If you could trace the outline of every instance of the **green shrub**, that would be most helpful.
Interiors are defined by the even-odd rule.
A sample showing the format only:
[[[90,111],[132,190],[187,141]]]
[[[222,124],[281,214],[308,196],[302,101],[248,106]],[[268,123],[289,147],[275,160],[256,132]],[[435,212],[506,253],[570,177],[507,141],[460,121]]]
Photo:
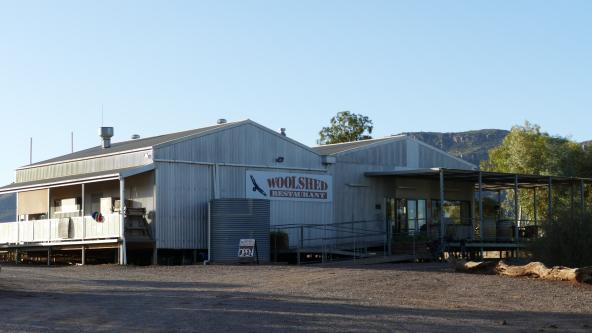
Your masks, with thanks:
[[[592,217],[588,214],[583,217],[575,216],[573,220],[570,217],[570,213],[558,214],[561,217],[555,221],[543,224],[543,236],[532,243],[531,248],[534,259],[542,262],[549,266],[553,266],[558,265],[572,267],[579,267],[592,266]]]

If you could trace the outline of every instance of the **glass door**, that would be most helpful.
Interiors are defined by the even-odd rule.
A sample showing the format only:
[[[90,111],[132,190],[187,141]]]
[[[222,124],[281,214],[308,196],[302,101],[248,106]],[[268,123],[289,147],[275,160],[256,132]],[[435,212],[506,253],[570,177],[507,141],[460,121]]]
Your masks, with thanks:
[[[416,238],[426,232],[427,210],[426,199],[390,198],[386,200],[387,213],[386,211],[387,225],[390,229],[389,233],[392,241],[393,254],[416,254]]]

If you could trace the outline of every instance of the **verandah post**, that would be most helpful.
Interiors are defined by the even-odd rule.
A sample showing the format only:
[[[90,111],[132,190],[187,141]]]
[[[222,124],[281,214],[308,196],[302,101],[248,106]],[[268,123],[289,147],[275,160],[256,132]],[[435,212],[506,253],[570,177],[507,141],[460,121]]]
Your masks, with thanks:
[[[585,215],[585,203],[584,199],[585,195],[585,186],[584,181],[582,178],[580,181],[580,217],[582,222],[584,221]]]
[[[480,170],[478,178],[479,186],[478,192],[479,191],[478,195],[479,205],[479,228],[480,232],[481,252],[481,257],[483,257],[483,205],[483,201],[482,194],[483,190],[482,177],[482,173]]]
[[[552,190],[552,177],[549,177],[548,180],[548,222],[551,223],[553,219],[552,214],[553,216],[553,209]]]
[[[445,227],[444,214],[444,169],[440,167],[439,171],[440,193],[440,241],[442,248],[443,252],[445,247],[444,244]]]
[[[520,224],[519,217],[519,211],[518,213],[519,207],[519,200],[518,195],[519,197],[518,182],[518,175],[514,175],[514,200],[515,230],[515,240],[518,244],[519,240],[519,222]]]

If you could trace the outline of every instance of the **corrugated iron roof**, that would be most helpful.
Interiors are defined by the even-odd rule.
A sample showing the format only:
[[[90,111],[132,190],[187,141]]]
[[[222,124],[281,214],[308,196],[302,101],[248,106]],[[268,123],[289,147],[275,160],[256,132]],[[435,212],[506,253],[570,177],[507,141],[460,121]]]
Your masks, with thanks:
[[[390,140],[400,139],[402,136],[393,136],[384,138],[372,139],[357,141],[343,143],[322,145],[311,148],[320,155],[333,155],[350,150],[359,148],[378,143]]]
[[[429,168],[405,170],[375,171],[365,172],[365,176],[370,177],[387,177],[392,176],[399,177],[420,178],[438,180],[442,170],[446,181],[460,181],[471,182],[477,184],[481,175],[482,182],[485,190],[513,189],[515,180],[520,188],[548,187],[549,181],[556,185],[567,185],[582,182],[588,184],[592,183],[592,179],[588,178],[541,175],[515,173],[497,172],[474,170],[443,168]]]
[[[103,149],[100,145],[98,146],[57,157],[21,167],[22,168],[27,168],[47,164],[66,161],[93,157],[103,155],[117,153],[145,148],[148,149],[156,145],[204,133],[213,130],[237,124],[244,121],[240,121],[238,122],[233,122],[184,131],[157,136],[119,142],[113,143],[110,148]]]
[[[74,183],[78,181],[97,179],[114,177],[118,177],[122,174],[138,172],[144,172],[148,170],[150,165],[144,166],[127,168],[103,171],[99,172],[80,174],[61,177],[32,181],[28,182],[14,183],[0,187],[0,193],[13,191],[17,189],[23,189],[33,187],[40,187],[61,184]]]

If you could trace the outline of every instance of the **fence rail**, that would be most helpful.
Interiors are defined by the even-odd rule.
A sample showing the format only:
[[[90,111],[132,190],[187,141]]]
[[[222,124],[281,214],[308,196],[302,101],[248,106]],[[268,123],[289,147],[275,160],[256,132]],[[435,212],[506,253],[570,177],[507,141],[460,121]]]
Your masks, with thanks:
[[[528,242],[540,237],[542,230],[538,222],[532,220],[498,219],[484,219],[482,223],[477,219],[445,219],[444,237],[441,237],[442,227],[437,221],[427,219],[427,223],[403,230],[394,230],[390,223],[383,221],[358,221],[327,224],[291,224],[271,226],[272,236],[271,240],[272,252],[272,260],[277,260],[278,253],[296,253],[299,261],[301,253],[320,253],[323,261],[330,260],[332,254],[356,258],[367,256],[369,248],[382,248],[384,255],[399,254],[410,255],[417,259],[437,257],[438,251],[445,251],[447,244],[470,243],[480,243],[511,244],[511,246]]]
[[[88,240],[95,239],[116,238],[120,238],[120,216],[117,214],[104,215],[104,220],[101,222],[96,221],[90,216],[59,219],[47,219],[41,220],[0,223],[0,244],[46,243],[79,240]]]
[[[384,221],[354,221],[352,222],[347,222],[328,224],[295,224],[277,225],[271,226],[272,238],[271,242],[272,250],[276,257],[271,259],[277,260],[277,252],[293,252],[297,253],[297,258],[300,262],[300,253],[305,252],[321,253],[321,261],[329,260],[334,256],[348,256],[356,258],[367,256],[369,248],[382,248],[386,253],[387,245],[387,235]]]

